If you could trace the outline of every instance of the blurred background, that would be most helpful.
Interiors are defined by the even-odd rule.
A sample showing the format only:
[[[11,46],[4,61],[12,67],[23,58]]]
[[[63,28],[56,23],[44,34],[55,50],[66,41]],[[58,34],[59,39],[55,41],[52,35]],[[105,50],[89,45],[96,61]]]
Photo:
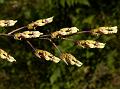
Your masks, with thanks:
[[[118,33],[109,35],[97,36],[92,36],[89,34],[85,34],[75,35],[70,38],[75,39],[79,39],[84,40],[86,39],[97,40],[101,42],[106,42],[106,45],[104,49],[84,49],[77,47],[75,47],[71,41],[63,40],[53,40],[62,52],[68,52],[72,54],[79,60],[83,62],[83,66],[79,68],[75,66],[67,65],[62,61],[57,64],[37,58],[32,52],[32,50],[29,46],[25,41],[17,41],[12,38],[8,37],[0,36],[0,47],[10,53],[18,61],[15,63],[10,63],[6,61],[0,61],[0,89],[120,89],[120,59],[119,61],[120,53],[120,34],[119,30],[120,24],[120,0],[0,0],[0,19],[9,19],[18,20],[18,23],[13,27],[4,28],[0,28],[0,32],[9,32],[15,29],[26,25],[33,21],[43,18],[47,18],[53,16],[54,16],[54,21],[46,26],[35,28],[38,30],[47,34],[54,31],[61,29],[59,28],[75,26],[81,30],[79,31],[87,30],[98,27],[103,26],[118,26]],[[46,50],[58,56],[59,55],[57,51],[50,42],[46,40],[33,39],[29,41],[37,48]]]

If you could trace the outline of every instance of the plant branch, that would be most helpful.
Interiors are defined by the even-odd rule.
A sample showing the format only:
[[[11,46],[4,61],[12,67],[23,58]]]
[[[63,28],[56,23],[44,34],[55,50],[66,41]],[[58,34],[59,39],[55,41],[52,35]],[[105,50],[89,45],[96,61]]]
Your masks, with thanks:
[[[40,38],[45,37],[51,37],[51,35],[49,34],[47,35],[41,35]]]
[[[79,31],[81,32],[77,32],[76,34],[87,33],[91,33],[91,31]]]
[[[26,41],[35,52],[36,50],[34,46],[33,48],[33,46],[27,39]]]
[[[13,36],[13,35],[2,33],[0,33],[0,36]]]
[[[61,55],[61,51],[60,50],[56,45],[51,39],[48,39],[58,51]]]
[[[61,51],[60,50],[53,41],[49,38],[38,38],[41,39],[49,40],[58,51],[61,55]]]
[[[9,35],[18,31],[22,29],[26,28],[26,26],[24,26],[17,29],[13,30],[7,34],[9,34]]]

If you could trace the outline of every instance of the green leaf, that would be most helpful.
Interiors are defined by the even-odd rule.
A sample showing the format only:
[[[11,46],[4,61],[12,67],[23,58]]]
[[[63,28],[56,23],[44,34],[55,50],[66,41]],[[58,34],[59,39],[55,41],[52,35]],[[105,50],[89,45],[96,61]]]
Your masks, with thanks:
[[[59,89],[59,86],[54,84],[53,86],[52,84],[52,89]]]
[[[65,0],[60,0],[60,4],[64,7],[65,5]]]
[[[58,67],[53,73],[50,78],[50,80],[51,84],[52,84],[57,81],[57,80],[60,75],[60,69]]]
[[[80,4],[90,6],[90,4],[88,0],[77,0]]]
[[[3,4],[5,0],[0,0],[0,4]]]
[[[93,21],[95,16],[93,15],[91,15],[89,16],[83,20],[83,24],[84,23],[92,24]]]

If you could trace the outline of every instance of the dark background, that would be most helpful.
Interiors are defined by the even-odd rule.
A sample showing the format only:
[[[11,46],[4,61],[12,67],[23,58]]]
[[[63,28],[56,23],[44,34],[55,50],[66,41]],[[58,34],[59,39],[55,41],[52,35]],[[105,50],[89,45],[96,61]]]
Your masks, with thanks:
[[[18,41],[13,39],[13,38],[1,36],[0,39],[0,47],[10,53],[18,61],[15,63],[10,63],[1,59],[0,64],[0,89],[120,89],[120,38],[119,34],[120,20],[120,1],[114,0],[0,0],[0,19],[15,19],[19,22],[13,27],[4,28],[0,28],[0,32],[9,32],[12,30],[26,25],[33,21],[43,18],[47,18],[53,16],[54,16],[54,21],[46,26],[37,28],[38,30],[47,34],[54,31],[61,29],[59,28],[75,26],[81,30],[87,30],[98,27],[103,26],[118,26],[118,33],[109,35],[97,36],[92,36],[89,34],[83,34],[77,35],[70,37],[73,39],[86,39],[97,40],[101,42],[106,42],[106,45],[104,49],[84,49],[77,47],[75,47],[71,41],[61,40],[53,40],[62,52],[68,52],[72,54],[79,60],[83,62],[83,66],[79,68],[75,66],[68,66],[63,62],[56,64],[52,62],[43,60],[38,58],[32,53],[32,49],[29,46],[25,41]],[[50,42],[46,40],[33,39],[29,41],[37,48],[46,50],[52,53],[57,56],[59,55],[57,51]]]

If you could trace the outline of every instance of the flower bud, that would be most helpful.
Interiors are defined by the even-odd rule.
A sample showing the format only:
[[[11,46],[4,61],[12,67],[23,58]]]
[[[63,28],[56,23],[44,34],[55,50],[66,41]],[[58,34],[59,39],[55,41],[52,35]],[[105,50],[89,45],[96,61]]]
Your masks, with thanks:
[[[48,61],[52,61],[56,63],[57,63],[61,60],[59,58],[54,56],[54,55],[47,51],[36,49],[35,54],[38,58],[43,58],[47,60]]]
[[[49,17],[51,18],[42,19],[38,20],[27,25],[27,28],[30,29],[34,29],[38,26],[43,26],[47,24],[52,22],[53,21],[53,17]]]
[[[97,41],[91,40],[80,40],[76,42],[77,45],[82,47],[85,48],[104,48],[105,47],[105,43],[101,43]]]
[[[16,60],[11,56],[3,50],[1,48],[0,51],[0,58],[4,59],[10,62],[15,62]]]
[[[94,35],[107,34],[117,33],[117,26],[113,26],[115,27],[100,27],[96,29],[94,29],[90,32]]]
[[[79,29],[75,27],[70,27],[72,28],[63,28],[58,31],[51,33],[51,37],[54,38],[58,37],[63,36],[71,35],[76,33],[80,30]]]
[[[23,38],[34,38],[41,37],[39,36],[44,34],[38,31],[25,31],[21,33],[17,33],[14,35],[14,39],[21,40]]]
[[[83,63],[79,61],[72,55],[68,53],[64,53],[60,55],[60,58],[68,64],[68,63],[72,65],[76,65],[76,66],[80,67],[84,64]]]
[[[0,27],[3,27],[14,26],[17,21],[18,20],[0,20]]]

